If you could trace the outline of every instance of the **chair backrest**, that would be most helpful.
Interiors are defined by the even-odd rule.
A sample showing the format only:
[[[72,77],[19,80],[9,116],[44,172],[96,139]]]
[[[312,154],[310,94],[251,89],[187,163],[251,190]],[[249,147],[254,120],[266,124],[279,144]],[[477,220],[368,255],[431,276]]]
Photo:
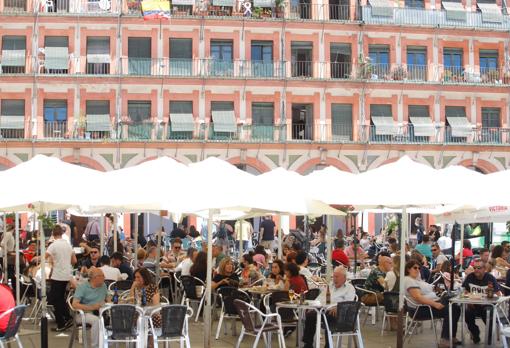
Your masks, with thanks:
[[[335,325],[331,328],[331,331],[339,333],[351,332],[355,331],[358,321],[358,316],[359,310],[361,303],[357,301],[346,301],[337,303],[337,315]]]
[[[133,282],[134,281],[128,280],[121,280],[119,281],[113,282],[107,287],[111,290],[115,290],[115,286],[118,290],[126,291],[124,290],[130,290],[132,286]]]
[[[245,292],[234,287],[223,287],[218,290],[218,292],[221,296],[223,302],[224,310],[225,314],[233,315],[237,315],[237,310],[234,304],[234,300],[240,300],[251,304],[251,297]]]
[[[19,305],[3,313],[1,317],[7,316],[9,317],[7,325],[5,332],[1,338],[6,341],[11,339],[17,334],[22,321],[25,310],[28,307],[25,305]]]
[[[181,276],[180,280],[185,294],[187,299],[198,299],[196,288],[197,283],[195,278],[191,276]]]
[[[385,312],[390,313],[398,313],[399,309],[399,293],[397,292],[384,292],[383,297],[384,295],[383,302],[385,308]]]
[[[125,304],[118,304],[110,307],[109,311],[111,316],[111,321],[110,319],[112,334],[112,338],[121,340],[134,337],[138,335],[136,328],[137,328],[137,321],[139,317],[140,313],[137,311],[137,307],[135,305]]]
[[[276,311],[276,303],[282,302],[289,301],[289,295],[288,291],[276,291],[271,293],[269,299],[269,307],[272,313],[278,313],[283,321],[295,320],[295,313],[293,309],[289,308],[279,308]]]
[[[463,259],[463,269],[465,269],[469,267],[473,259],[473,257],[466,257],[464,258]]]
[[[186,305],[164,305],[161,309],[162,326],[161,328],[162,332],[161,336],[164,338],[178,337],[182,335],[188,309]]]
[[[313,288],[309,290],[305,294],[305,299],[308,300],[316,300],[319,296],[321,292],[322,291],[318,288]]]
[[[255,311],[255,312],[259,311],[256,308],[241,300],[234,300],[234,305],[237,310],[237,314],[238,314],[245,329],[247,331],[252,333],[256,331],[256,324],[253,317],[251,312]]]

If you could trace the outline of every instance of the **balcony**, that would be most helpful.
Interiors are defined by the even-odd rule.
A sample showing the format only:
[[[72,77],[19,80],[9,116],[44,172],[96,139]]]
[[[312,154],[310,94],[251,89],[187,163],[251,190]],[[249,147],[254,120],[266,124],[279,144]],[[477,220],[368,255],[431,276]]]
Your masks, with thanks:
[[[388,10],[393,13],[388,16],[372,15],[372,7],[368,6],[362,6],[362,18],[365,23],[379,25],[383,24],[392,25],[404,25],[409,26],[432,27],[459,28],[475,28],[497,30],[510,30],[510,16],[501,14],[501,22],[484,20],[483,16],[481,12],[475,12],[465,11],[465,20],[458,20],[447,17],[447,11],[443,10],[430,10],[415,8],[392,8]]]

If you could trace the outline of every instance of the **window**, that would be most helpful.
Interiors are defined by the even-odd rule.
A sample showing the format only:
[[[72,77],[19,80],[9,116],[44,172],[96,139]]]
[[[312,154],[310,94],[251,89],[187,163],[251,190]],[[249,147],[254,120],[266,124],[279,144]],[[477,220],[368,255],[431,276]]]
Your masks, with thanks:
[[[92,138],[99,138],[108,134],[103,132],[111,132],[110,107],[110,102],[107,100],[87,100],[86,103],[86,125],[85,130],[91,134],[87,134]]]
[[[313,42],[291,42],[292,77],[312,77],[313,75],[312,64]]]
[[[391,105],[377,104],[371,104],[370,107],[370,116],[373,117],[393,117],[392,112],[392,107]]]
[[[110,102],[107,100],[90,100],[86,101],[86,114],[89,115],[109,115],[110,113]]]
[[[290,1],[291,9],[291,15],[296,18],[305,19],[311,19],[312,13],[312,5],[310,0],[292,0]]]
[[[467,136],[471,136],[473,130],[472,126],[469,122],[466,117],[465,107],[459,106],[446,106],[445,108],[446,124],[447,128],[446,133],[446,142],[450,142],[457,143],[466,142]]]
[[[67,125],[67,100],[44,100],[44,137],[62,137],[66,135]]]
[[[3,36],[2,41],[2,52],[0,64],[1,68],[1,72],[6,73],[25,73],[26,53],[26,36]]]
[[[372,76],[376,75],[378,79],[384,79],[389,74],[390,70],[390,66],[389,45],[369,45],[369,51],[370,63],[372,67]]]
[[[25,118],[25,100],[21,99],[17,100],[13,100],[3,99],[0,104],[0,133],[3,138],[24,138]]]
[[[332,136],[334,141],[352,141],[352,130],[353,126],[352,119],[352,104],[332,104],[331,107]]]
[[[292,104],[292,140],[313,140],[313,104]]]
[[[371,127],[370,128],[370,141],[391,141],[393,136],[397,135],[399,131],[398,126],[394,123],[392,113],[392,105],[378,104],[371,104],[370,107]]]
[[[427,142],[429,137],[432,137],[436,135],[436,131],[433,123],[430,117],[429,112],[429,107],[425,105],[408,105],[409,127],[409,135],[410,141],[415,142]]]
[[[193,136],[193,132],[195,128],[193,116],[193,105],[192,101],[170,101],[169,107],[170,115],[170,130],[168,135],[169,139],[191,139]]]
[[[500,129],[501,125],[501,109],[492,107],[482,107],[481,111],[482,115],[482,119],[481,140],[483,142],[497,143],[501,143],[501,134],[502,130]]]
[[[230,139],[236,136],[237,130],[237,125],[234,110],[234,103],[226,101],[211,101],[212,125],[212,132],[209,136],[213,139]]]
[[[257,77],[268,77],[273,76],[273,41],[251,41],[251,56],[252,72],[252,76]]]
[[[110,74],[110,37],[87,37],[87,74]]]
[[[252,139],[262,139],[273,140],[274,138],[273,134],[274,128],[274,103],[267,103],[260,102],[256,103],[252,103]]]
[[[350,5],[349,1],[343,0],[330,0],[329,3],[329,19],[332,20],[349,20],[350,18]]]
[[[480,62],[480,71],[481,77],[483,82],[495,82],[499,80],[498,57],[498,50],[480,50],[479,60]]]
[[[463,80],[464,71],[463,64],[463,53],[462,49],[449,48],[445,48],[443,52],[444,76],[445,81],[458,81]]]
[[[151,119],[151,101],[128,101],[128,115],[131,120],[136,123],[140,123],[144,121],[147,121]]]
[[[45,36],[44,61],[44,67],[46,73],[55,74],[67,74],[69,66],[68,38],[69,37],[64,36]]]
[[[424,1],[422,0],[405,0],[405,7],[408,8],[419,8],[423,9],[424,7]]]
[[[407,46],[407,75],[408,79],[417,80],[421,81],[426,80],[427,76],[427,52],[426,47],[414,46]]]
[[[233,76],[233,42],[230,40],[211,40],[211,50],[210,71],[211,76]]]
[[[170,41],[170,75],[177,76],[192,76],[192,39],[182,38],[171,38]]]
[[[129,74],[136,75],[151,75],[151,38],[129,37],[128,40],[128,70]]]
[[[26,0],[4,0],[4,7],[3,12],[14,13],[25,12],[26,10]]]
[[[349,78],[351,74],[351,45],[342,43],[331,43],[330,48],[331,78],[340,78],[342,79]]]

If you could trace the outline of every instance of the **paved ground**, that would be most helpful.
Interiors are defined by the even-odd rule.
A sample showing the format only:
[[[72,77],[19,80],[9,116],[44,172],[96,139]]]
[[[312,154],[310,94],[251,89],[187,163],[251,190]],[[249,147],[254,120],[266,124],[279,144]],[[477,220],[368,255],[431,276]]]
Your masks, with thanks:
[[[368,322],[362,327],[362,331],[365,348],[392,348],[396,347],[396,334],[393,332],[385,332],[384,336],[380,336],[380,323],[374,326]],[[429,323],[425,323],[422,331],[415,335],[408,341],[406,341],[405,347],[432,348],[435,346],[432,330]],[[37,331],[32,331],[39,329],[31,323],[25,322],[23,325],[23,331],[29,333],[33,333],[33,335],[22,335],[22,341],[25,348],[34,347],[40,347],[40,337]],[[199,321],[198,323],[190,322],[190,338],[192,347],[203,347],[203,324]],[[49,348],[68,348],[69,340],[70,331],[58,335],[50,331],[49,336]],[[237,337],[231,336],[230,321],[228,323],[228,335],[221,334],[219,340],[212,339],[212,343],[213,347],[235,347]],[[469,338],[469,336],[466,332],[465,344],[465,348],[483,347],[484,344],[474,345]],[[294,333],[286,339],[286,347],[295,347],[296,338]],[[241,347],[251,347],[253,343],[253,338],[247,336],[243,341]],[[73,347],[82,347],[77,340],[73,343]],[[274,338],[272,347],[278,347],[277,341]],[[240,330],[240,321],[237,324],[237,334]],[[213,327],[214,333],[216,328],[217,322],[214,322]],[[497,342],[496,347],[502,347],[501,342]],[[259,347],[264,347],[263,342],[259,342]],[[483,330],[483,324],[480,320],[481,329]],[[50,321],[50,327],[55,326]],[[346,340],[342,346],[346,347]],[[460,329],[458,336],[460,339]],[[171,346],[176,346],[176,343]]]

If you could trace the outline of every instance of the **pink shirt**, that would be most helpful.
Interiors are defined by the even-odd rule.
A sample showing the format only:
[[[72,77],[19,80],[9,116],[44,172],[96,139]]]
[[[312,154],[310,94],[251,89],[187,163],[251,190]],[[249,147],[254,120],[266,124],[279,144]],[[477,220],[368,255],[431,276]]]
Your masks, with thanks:
[[[350,258],[354,258],[354,249],[352,245],[345,250],[345,254]],[[360,255],[364,255],[364,251],[359,245],[357,251],[357,256],[358,258],[362,256]]]

